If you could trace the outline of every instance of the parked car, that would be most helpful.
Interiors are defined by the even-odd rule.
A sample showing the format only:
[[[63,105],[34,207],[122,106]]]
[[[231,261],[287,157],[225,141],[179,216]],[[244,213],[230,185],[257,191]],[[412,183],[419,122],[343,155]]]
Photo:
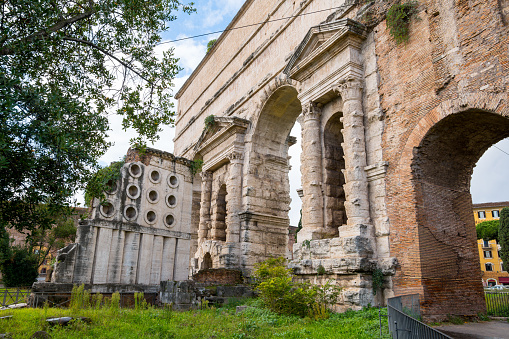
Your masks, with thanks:
[[[490,289],[501,290],[506,289],[507,287],[503,285],[497,285],[489,287]]]

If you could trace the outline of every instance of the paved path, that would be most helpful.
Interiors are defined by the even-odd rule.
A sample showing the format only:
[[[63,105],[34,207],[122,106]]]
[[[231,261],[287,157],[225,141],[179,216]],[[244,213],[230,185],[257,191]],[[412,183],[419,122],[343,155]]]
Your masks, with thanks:
[[[505,321],[490,321],[488,322],[468,323],[460,325],[445,325],[433,327],[450,336],[455,339],[509,339],[509,322]]]

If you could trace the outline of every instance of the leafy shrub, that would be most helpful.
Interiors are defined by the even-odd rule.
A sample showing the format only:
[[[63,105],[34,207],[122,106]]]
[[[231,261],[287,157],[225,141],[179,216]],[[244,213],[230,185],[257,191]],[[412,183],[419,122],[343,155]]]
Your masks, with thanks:
[[[388,11],[386,17],[387,26],[389,29],[390,34],[395,40],[397,44],[399,44],[407,41],[409,36],[409,28],[410,20],[413,15],[417,13],[417,1],[406,1],[408,2],[394,4]]]
[[[12,287],[31,286],[36,280],[38,276],[38,261],[36,255],[27,248],[18,246],[11,247],[6,255],[6,260],[2,263],[1,269],[3,282],[6,287]]]
[[[285,267],[286,260],[281,257],[279,258],[272,258],[260,263],[255,266],[254,276],[258,283],[257,290],[264,306],[276,313],[287,315],[296,315],[302,317],[308,316],[321,319],[327,318],[329,314],[328,308],[335,304],[341,289],[334,285],[329,281],[323,286],[317,286],[306,283],[297,283],[293,281],[291,271]]]

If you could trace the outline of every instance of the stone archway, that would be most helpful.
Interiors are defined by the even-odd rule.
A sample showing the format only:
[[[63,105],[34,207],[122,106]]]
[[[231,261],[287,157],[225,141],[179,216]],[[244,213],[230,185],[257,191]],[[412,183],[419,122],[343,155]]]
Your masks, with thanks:
[[[395,295],[418,293],[422,295],[423,316],[429,320],[442,319],[443,314],[475,315],[485,308],[477,249],[471,197],[469,190],[472,171],[477,161],[490,146],[509,135],[509,122],[499,99],[481,94],[472,94],[457,100],[445,101],[420,120],[406,139],[406,143],[395,166],[390,166],[387,176],[388,198],[388,212],[391,217],[391,232],[390,237],[391,255],[398,258],[398,266],[393,281]]]
[[[435,312],[437,307],[444,307],[464,310],[465,314],[474,314],[485,310],[474,222],[472,211],[472,199],[470,193],[470,181],[475,165],[485,151],[493,144],[509,136],[509,119],[493,113],[477,109],[471,109],[450,115],[439,121],[429,130],[415,149],[412,164],[412,181],[415,191],[415,196],[419,245],[419,256],[425,307],[429,308],[430,313]]]
[[[244,202],[245,212],[241,215],[243,233],[241,231],[242,246],[242,269],[250,270],[256,262],[261,261],[269,257],[286,256],[288,237],[290,199],[289,168],[288,149],[296,142],[295,138],[290,136],[290,132],[302,110],[301,104],[297,96],[298,92],[289,79],[278,79],[263,91],[258,116],[250,133],[246,145],[246,155],[247,161],[244,174]]]

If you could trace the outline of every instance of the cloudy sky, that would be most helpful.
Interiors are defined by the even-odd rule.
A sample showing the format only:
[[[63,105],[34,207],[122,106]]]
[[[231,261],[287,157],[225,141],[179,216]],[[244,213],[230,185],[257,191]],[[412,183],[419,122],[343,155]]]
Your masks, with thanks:
[[[489,149],[478,163],[474,171],[471,189],[474,202],[509,201],[509,181],[507,177],[509,166],[509,138]],[[170,31],[163,35],[164,40],[170,41],[225,29],[245,0],[201,0],[196,2],[197,13],[190,15],[180,14],[177,20],[170,24]],[[179,64],[184,69],[175,80],[175,93],[187,79],[206,53],[206,46],[209,40],[217,38],[220,34],[213,35],[166,44],[160,48],[174,47],[175,56],[180,58]],[[290,173],[292,208],[290,212],[291,224],[297,225],[299,218],[300,200],[296,193],[296,189],[300,188],[300,175],[299,160],[301,147],[300,142],[300,127],[297,123],[291,134],[298,138],[298,144],[291,147],[290,152],[292,169]],[[99,161],[104,166],[123,157],[129,147],[129,140],[133,135],[132,131],[123,131],[121,127],[121,119],[117,117],[112,117],[110,138],[115,144]],[[173,151],[174,128],[166,127],[162,133],[159,141],[151,147],[170,152]]]

